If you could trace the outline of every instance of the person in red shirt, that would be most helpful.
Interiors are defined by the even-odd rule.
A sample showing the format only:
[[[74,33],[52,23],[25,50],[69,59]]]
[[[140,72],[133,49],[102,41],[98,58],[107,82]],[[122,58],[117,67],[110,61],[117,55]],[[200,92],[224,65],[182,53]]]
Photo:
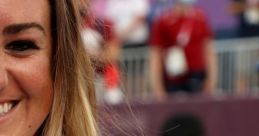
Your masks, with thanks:
[[[216,78],[217,68],[216,64],[217,58],[212,43],[213,34],[208,24],[205,16],[201,9],[199,9],[193,6],[194,0],[179,0],[174,4],[173,8],[165,12],[152,26],[150,66],[152,85],[157,99],[162,100],[166,97],[168,93],[180,91],[184,91],[189,93],[193,93],[201,91],[210,92],[214,90],[216,85]]]

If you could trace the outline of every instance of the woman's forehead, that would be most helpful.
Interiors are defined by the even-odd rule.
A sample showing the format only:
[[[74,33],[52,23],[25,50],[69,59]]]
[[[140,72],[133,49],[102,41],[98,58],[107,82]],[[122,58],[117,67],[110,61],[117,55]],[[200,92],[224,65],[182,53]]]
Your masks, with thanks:
[[[50,12],[48,0],[0,0],[0,30],[2,31],[4,28],[5,27],[9,25],[25,23],[36,23],[40,24],[47,29],[50,21]]]

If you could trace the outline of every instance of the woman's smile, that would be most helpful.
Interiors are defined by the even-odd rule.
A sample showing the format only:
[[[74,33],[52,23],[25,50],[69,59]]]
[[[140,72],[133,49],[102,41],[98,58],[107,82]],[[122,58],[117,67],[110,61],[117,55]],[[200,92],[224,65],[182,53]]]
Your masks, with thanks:
[[[16,136],[20,135],[25,136],[33,136],[41,125],[42,125],[49,113],[52,105],[53,97],[53,82],[51,76],[51,67],[52,41],[50,27],[50,9],[48,0],[22,0],[24,1],[16,0],[1,0],[0,3],[0,136]]]

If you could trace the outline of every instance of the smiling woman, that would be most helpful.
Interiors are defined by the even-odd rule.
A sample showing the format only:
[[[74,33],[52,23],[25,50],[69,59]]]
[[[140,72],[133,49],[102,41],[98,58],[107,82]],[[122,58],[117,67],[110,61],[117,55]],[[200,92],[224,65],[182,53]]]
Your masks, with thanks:
[[[0,101],[0,135],[15,135],[32,136],[36,135],[53,136],[97,136],[98,132],[95,117],[95,98],[92,80],[93,76],[91,64],[82,44],[80,33],[80,21],[76,0],[22,0],[1,0],[0,3]]]

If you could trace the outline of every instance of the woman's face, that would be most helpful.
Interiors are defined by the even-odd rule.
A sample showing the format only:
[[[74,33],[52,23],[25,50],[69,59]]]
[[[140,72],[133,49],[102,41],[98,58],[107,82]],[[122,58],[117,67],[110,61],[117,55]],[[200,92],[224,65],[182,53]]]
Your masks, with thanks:
[[[33,136],[37,130],[45,119],[49,112],[52,104],[53,93],[51,75],[51,67],[50,63],[52,46],[51,42],[50,21],[50,12],[48,0],[0,0],[0,136]]]

